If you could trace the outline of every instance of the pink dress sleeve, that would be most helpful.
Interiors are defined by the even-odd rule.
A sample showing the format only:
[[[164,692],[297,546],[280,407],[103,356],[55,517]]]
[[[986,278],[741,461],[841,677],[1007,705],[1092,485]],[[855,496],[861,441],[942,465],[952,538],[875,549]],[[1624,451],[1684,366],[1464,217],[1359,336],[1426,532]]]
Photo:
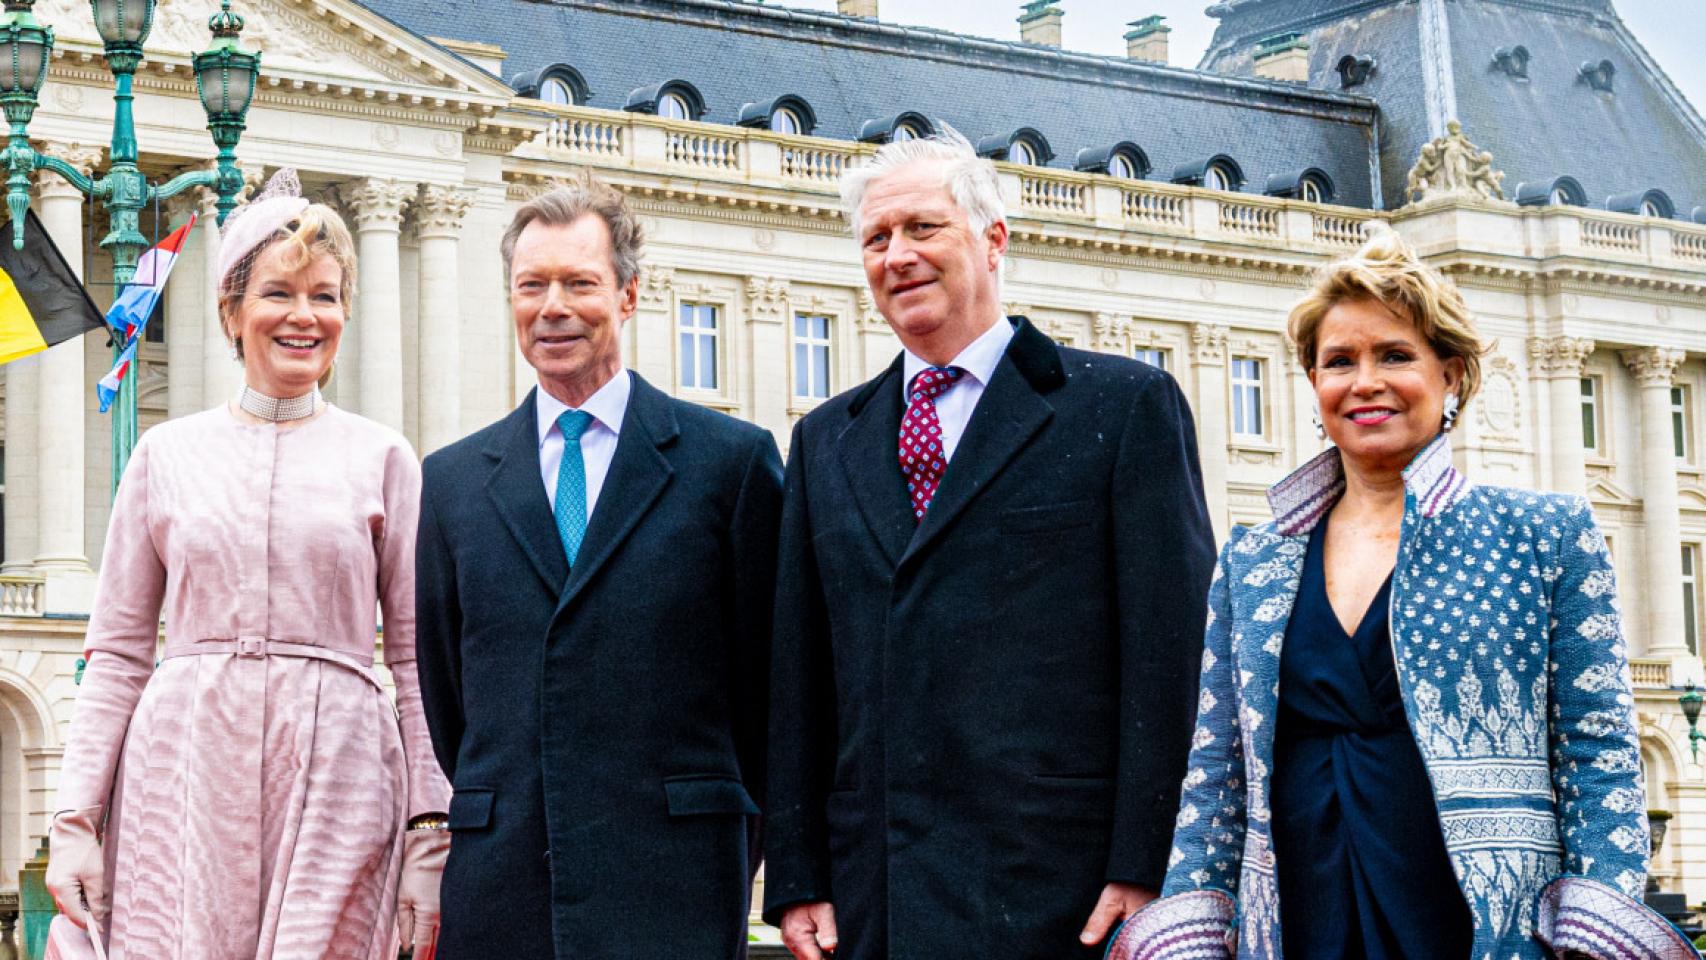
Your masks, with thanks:
[[[379,592],[383,626],[383,657],[393,679],[407,767],[410,817],[448,811],[451,788],[436,760],[425,719],[415,652],[415,584],[414,561],[421,489],[421,467],[406,445],[389,451],[384,480],[385,523],[379,548]]]
[[[56,811],[108,804],[115,773],[131,717],[155,666],[160,614],[166,586],[166,568],[155,540],[150,505],[149,458],[153,445],[146,434],[133,452],[121,482],[112,510],[85,647],[86,667],[77,697],[65,754]]]

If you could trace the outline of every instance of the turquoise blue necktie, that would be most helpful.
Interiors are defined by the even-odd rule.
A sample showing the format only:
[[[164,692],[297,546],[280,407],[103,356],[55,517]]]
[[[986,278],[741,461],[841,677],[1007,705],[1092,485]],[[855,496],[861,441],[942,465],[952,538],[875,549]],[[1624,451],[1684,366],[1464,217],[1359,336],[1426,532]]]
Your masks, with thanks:
[[[570,410],[559,415],[557,423],[563,435],[564,444],[557,477],[554,510],[554,517],[570,567],[575,563],[588,524],[586,475],[580,440],[593,421],[593,416],[582,411]]]

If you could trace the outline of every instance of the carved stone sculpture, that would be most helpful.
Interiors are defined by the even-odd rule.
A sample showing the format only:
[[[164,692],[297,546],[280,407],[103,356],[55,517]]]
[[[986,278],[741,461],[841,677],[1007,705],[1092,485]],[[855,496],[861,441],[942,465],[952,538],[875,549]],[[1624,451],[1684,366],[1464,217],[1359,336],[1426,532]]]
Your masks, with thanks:
[[[1424,145],[1417,161],[1409,173],[1404,192],[1410,203],[1442,196],[1459,196],[1494,199],[1503,199],[1501,184],[1505,173],[1492,169],[1492,154],[1478,149],[1463,133],[1461,124],[1454,120],[1447,123],[1447,134]]]

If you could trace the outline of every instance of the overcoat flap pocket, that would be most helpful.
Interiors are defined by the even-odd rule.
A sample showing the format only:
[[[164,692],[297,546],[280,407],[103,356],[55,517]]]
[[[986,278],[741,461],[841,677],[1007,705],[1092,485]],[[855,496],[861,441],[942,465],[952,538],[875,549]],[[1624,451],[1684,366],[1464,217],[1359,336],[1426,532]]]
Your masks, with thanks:
[[[1064,529],[1085,525],[1093,519],[1095,505],[1090,499],[1069,502],[1005,509],[999,515],[999,526],[1002,532],[1012,533],[1037,532]]]
[[[448,826],[451,831],[468,830],[479,830],[489,827],[494,796],[494,791],[486,789],[470,788],[456,790],[453,794],[448,813]]]
[[[685,816],[715,814],[756,815],[761,811],[738,779],[725,777],[684,777],[667,779],[664,784],[669,814],[673,816]]]

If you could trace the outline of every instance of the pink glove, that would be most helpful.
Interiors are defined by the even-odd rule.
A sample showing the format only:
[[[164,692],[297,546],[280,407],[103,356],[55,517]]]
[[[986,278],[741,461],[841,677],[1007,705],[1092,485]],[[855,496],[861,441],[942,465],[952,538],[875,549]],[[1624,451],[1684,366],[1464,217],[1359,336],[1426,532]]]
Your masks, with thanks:
[[[440,883],[451,842],[450,831],[442,829],[413,829],[406,832],[398,893],[397,924],[401,945],[413,948],[412,960],[432,960],[436,947],[440,909]]]
[[[55,900],[61,913],[77,925],[90,930],[92,936],[99,936],[109,911],[105,881],[104,859],[99,836],[99,827],[103,818],[103,806],[97,805],[88,808],[58,812],[51,825],[49,836],[50,854],[44,881]],[[94,928],[88,924],[92,918],[98,923]]]

